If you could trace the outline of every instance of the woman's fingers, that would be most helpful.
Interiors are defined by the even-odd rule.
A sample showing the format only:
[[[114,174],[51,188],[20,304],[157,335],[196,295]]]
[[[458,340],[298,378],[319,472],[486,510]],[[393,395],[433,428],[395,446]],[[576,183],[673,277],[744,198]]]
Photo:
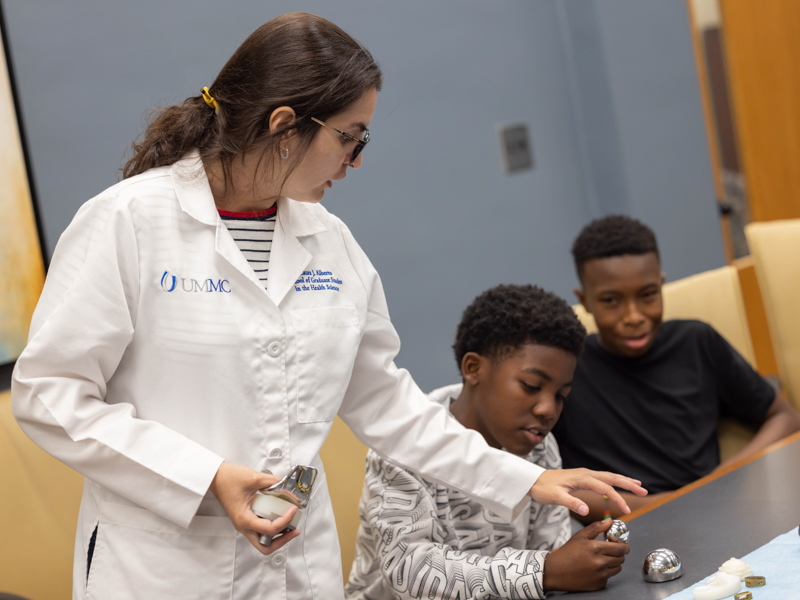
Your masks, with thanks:
[[[246,518],[241,524],[242,528],[250,529],[260,534],[264,534],[272,536],[276,536],[286,528],[291,522],[298,508],[292,505],[282,516],[274,520],[264,519],[257,516],[252,511],[248,511],[249,513]]]
[[[607,495],[626,514],[631,512],[625,500],[612,486],[619,487],[631,491],[640,496],[645,496],[647,492],[638,480],[608,472],[598,472],[585,469],[569,469],[565,470],[549,470],[542,473],[528,494],[541,504],[560,504],[580,515],[586,515],[589,511],[588,506],[582,501],[569,493],[579,489],[591,490],[601,495]]]
[[[270,544],[267,546],[260,543],[260,533],[250,530],[249,530],[242,533],[255,548],[264,555],[268,555],[279,550],[290,541],[300,535],[300,530],[293,530],[282,534],[273,538]]]
[[[259,518],[251,511],[243,525],[237,528],[259,552],[266,555],[271,554],[296,537],[300,534],[299,530],[285,531],[299,508],[292,506],[280,517],[274,520]],[[272,540],[268,546],[261,544],[260,539],[263,534],[270,536]]]
[[[637,480],[617,474],[609,472],[589,471],[590,474],[596,478],[614,487],[625,489],[639,496],[644,496],[648,494],[647,490],[641,487],[641,481]]]
[[[629,514],[631,511],[623,497],[610,485],[603,482],[590,476],[586,482],[586,486],[582,489],[588,489],[597,493],[597,494],[606,496],[618,506],[624,514]]]
[[[584,516],[588,514],[589,510],[588,506],[584,502],[568,493],[566,490],[560,490],[552,500],[546,502],[537,498],[538,502],[549,504],[556,504],[564,506],[574,513]]]

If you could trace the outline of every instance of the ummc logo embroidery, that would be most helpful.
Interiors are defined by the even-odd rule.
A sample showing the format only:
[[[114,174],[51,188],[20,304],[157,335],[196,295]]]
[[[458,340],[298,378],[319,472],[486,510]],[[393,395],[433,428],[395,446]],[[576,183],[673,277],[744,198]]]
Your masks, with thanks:
[[[168,270],[163,273],[161,278],[160,285],[163,291],[168,292],[172,292],[179,289],[185,292],[211,292],[232,293],[228,279],[220,279],[214,280],[209,278],[201,281],[194,279],[189,279],[170,274]],[[177,284],[180,280],[180,285]]]

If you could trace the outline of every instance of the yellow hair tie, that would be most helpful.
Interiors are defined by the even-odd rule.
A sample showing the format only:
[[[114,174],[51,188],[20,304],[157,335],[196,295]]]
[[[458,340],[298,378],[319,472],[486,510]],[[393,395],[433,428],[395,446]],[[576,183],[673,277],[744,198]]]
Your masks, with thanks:
[[[202,96],[205,101],[209,107],[213,108],[218,113],[218,103],[211,95],[208,87],[203,87]]]

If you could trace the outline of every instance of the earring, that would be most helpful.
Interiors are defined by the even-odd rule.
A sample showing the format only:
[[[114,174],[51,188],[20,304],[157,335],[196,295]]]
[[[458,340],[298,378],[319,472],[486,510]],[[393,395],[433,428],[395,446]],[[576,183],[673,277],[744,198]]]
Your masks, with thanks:
[[[288,159],[289,155],[289,149],[287,148],[281,148],[280,150],[280,154],[282,159]]]

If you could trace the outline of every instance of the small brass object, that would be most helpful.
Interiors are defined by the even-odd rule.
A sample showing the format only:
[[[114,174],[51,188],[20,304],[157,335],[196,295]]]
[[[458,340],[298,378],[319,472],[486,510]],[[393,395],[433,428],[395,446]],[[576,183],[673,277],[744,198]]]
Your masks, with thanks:
[[[752,600],[753,597],[751,592],[747,591],[739,593],[738,593],[734,595],[734,600]]]
[[[749,576],[745,578],[745,585],[750,588],[763,586],[767,583],[765,577],[761,576]]]

